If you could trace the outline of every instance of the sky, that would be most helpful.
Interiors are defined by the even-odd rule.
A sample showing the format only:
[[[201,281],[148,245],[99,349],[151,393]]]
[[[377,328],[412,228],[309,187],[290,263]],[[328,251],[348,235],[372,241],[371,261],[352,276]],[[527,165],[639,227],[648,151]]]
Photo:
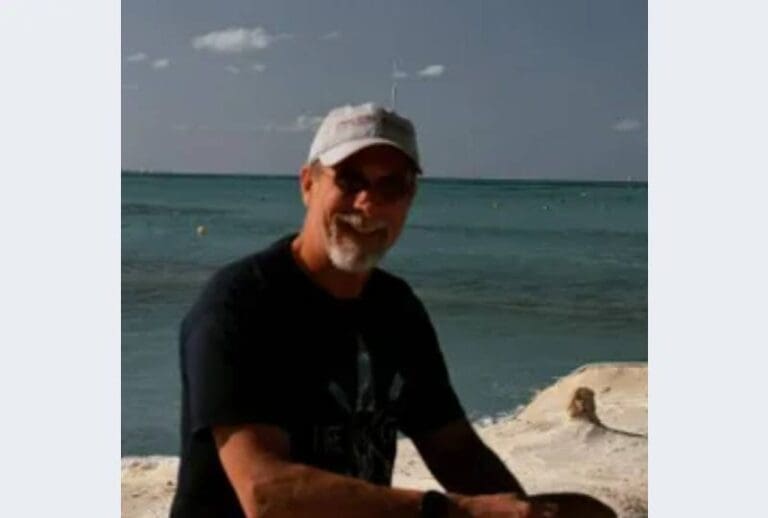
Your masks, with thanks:
[[[459,0],[455,1],[287,0],[130,0],[122,3],[122,169],[199,173],[296,174],[305,160],[317,123],[334,106],[372,101],[390,107],[393,81],[397,83],[396,110],[415,122],[425,176],[442,177],[583,180],[647,180],[647,2],[643,0]]]

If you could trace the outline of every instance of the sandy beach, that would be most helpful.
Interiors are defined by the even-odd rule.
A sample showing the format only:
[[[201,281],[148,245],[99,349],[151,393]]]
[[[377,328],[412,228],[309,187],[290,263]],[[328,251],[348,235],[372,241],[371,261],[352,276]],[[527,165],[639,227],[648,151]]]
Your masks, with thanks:
[[[621,518],[647,517],[647,363],[606,363],[585,365],[538,392],[526,406],[513,415],[495,421],[476,424],[478,433],[516,475],[529,493],[576,491],[591,494],[614,508]],[[143,518],[166,517],[173,493],[178,459],[170,456],[149,456],[145,457],[123,457],[122,462],[122,516],[126,518]],[[441,488],[431,476],[408,439],[399,441],[393,485],[414,488]],[[595,412],[591,412],[590,393],[594,396]],[[579,391],[580,397],[574,405],[573,398],[578,389],[590,389]]]

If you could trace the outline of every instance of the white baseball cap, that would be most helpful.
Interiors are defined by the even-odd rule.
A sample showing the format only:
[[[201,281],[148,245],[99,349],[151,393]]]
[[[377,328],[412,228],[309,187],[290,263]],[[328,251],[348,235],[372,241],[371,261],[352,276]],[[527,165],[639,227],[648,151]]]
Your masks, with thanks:
[[[307,163],[319,160],[323,165],[333,166],[355,153],[367,147],[375,145],[389,145],[395,147],[412,160],[417,172],[421,172],[415,129],[410,120],[373,103],[367,103],[356,106],[348,105],[332,109],[320,124],[309,151]]]

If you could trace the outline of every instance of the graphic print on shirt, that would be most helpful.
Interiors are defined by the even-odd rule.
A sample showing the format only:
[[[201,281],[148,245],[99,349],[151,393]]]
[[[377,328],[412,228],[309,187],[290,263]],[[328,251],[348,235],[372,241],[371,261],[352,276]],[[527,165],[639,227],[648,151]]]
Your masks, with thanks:
[[[387,395],[385,401],[378,401],[376,396],[374,372],[369,351],[362,336],[358,335],[356,359],[357,385],[355,394],[347,394],[338,383],[331,381],[328,386],[328,391],[347,422],[336,425],[315,427],[315,447],[320,455],[327,459],[338,459],[344,467],[345,474],[373,482],[386,484],[391,481],[392,463],[391,453],[394,449],[397,430],[391,407],[401,394],[403,381],[399,373],[394,375],[390,385],[383,393]]]

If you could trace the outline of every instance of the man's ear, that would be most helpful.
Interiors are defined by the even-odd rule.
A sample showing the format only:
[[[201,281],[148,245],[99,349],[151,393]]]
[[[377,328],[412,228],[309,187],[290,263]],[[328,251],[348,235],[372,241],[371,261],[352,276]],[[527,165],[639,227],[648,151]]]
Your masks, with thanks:
[[[419,182],[415,180],[412,193],[411,193],[409,202],[412,203],[416,197],[419,191]]]
[[[306,164],[300,169],[299,183],[303,204],[308,207],[311,195],[311,190],[315,180],[313,171],[310,165]]]

